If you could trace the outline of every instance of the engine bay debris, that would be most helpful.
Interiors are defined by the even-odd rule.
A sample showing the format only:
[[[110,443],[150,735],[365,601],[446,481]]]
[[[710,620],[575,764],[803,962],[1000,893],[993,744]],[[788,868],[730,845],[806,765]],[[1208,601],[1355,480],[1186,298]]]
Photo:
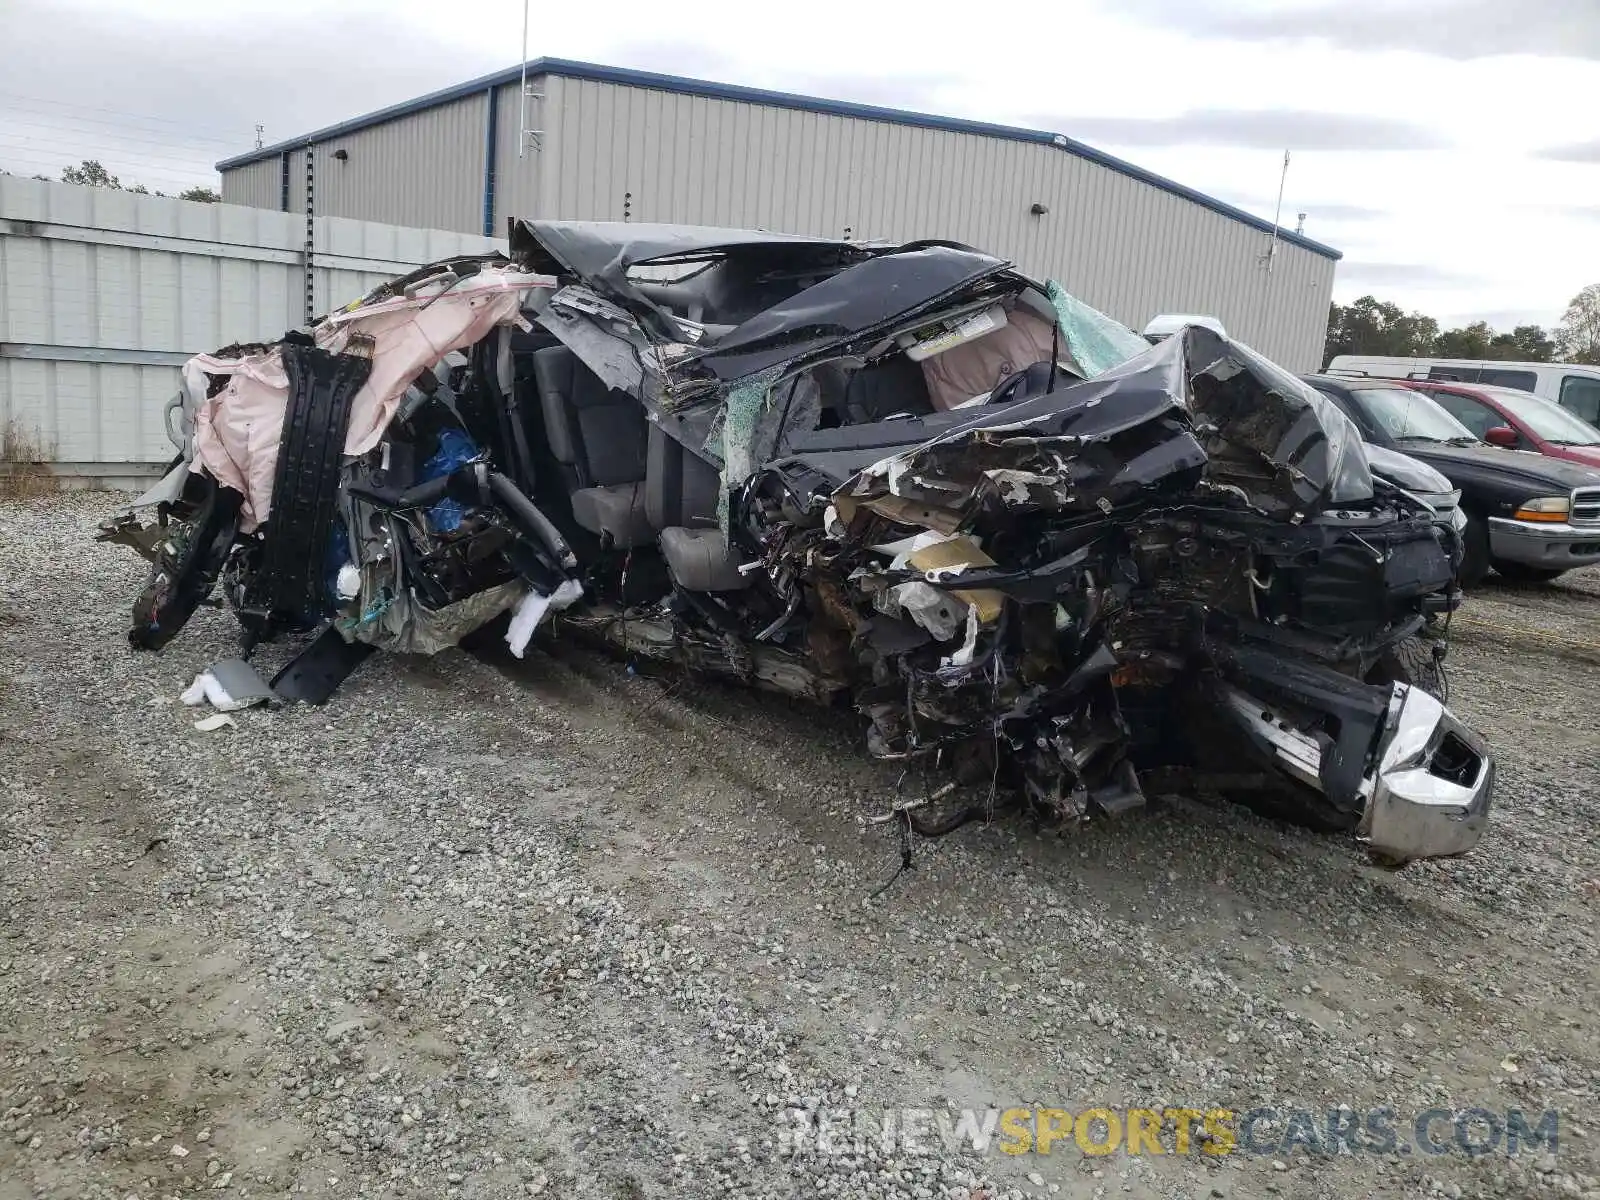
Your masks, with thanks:
[[[1138,807],[1152,790],[1203,790],[1242,800],[1283,819],[1355,836],[1384,864],[1470,851],[1486,826],[1494,770],[1486,745],[1444,707],[1443,664],[1462,548],[1451,524],[1373,469],[1349,419],[1289,373],[1221,333],[1192,325],[1154,346],[1065,292],[976,249],[941,240],[892,245],[683,226],[512,221],[509,256],[475,255],[426,266],[279,340],[199,354],[183,371],[177,454],[165,479],[101,530],[152,560],[150,582],[134,604],[133,647],[160,650],[217,589],[240,620],[242,656],[288,630],[315,636],[270,685],[274,697],[323,703],[373,649],[432,654],[507,613],[507,644],[519,657],[540,624],[553,623],[635,657],[859,711],[872,755],[941,770],[945,783],[901,809],[907,827],[930,836],[1016,808],[1065,825]]]

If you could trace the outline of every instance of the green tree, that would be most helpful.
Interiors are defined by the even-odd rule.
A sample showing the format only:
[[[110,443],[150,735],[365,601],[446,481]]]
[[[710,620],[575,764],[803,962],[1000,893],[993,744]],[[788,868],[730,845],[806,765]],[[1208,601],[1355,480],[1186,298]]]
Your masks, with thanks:
[[[1353,354],[1411,357],[1428,354],[1438,333],[1438,325],[1435,319],[1418,312],[1407,314],[1392,302],[1381,302],[1368,294],[1345,306],[1336,304],[1331,307],[1327,343],[1328,355]]]
[[[1536,325],[1519,325],[1509,332],[1498,333],[1484,320],[1441,332],[1437,321],[1419,312],[1405,313],[1395,304],[1367,295],[1347,305],[1331,306],[1327,340],[1327,356],[1343,354],[1404,357],[1428,357],[1549,362],[1562,345],[1560,331],[1548,331]],[[1575,353],[1583,353],[1582,346],[1590,346],[1589,352],[1600,355],[1600,285],[1594,285],[1574,300],[1568,317],[1576,310],[1592,311],[1594,340],[1586,343],[1579,335]]]
[[[1495,335],[1486,322],[1479,321],[1461,328],[1445,331],[1437,336],[1431,353],[1436,357],[1462,359],[1484,359],[1490,357],[1489,346]]]
[[[1463,327],[1444,331],[1436,338],[1432,352],[1435,357],[1447,358],[1542,362],[1550,361],[1555,350],[1555,341],[1547,331],[1536,325],[1521,325],[1509,332],[1498,333],[1484,321],[1478,321]]]
[[[1506,360],[1537,362],[1549,362],[1555,353],[1555,340],[1546,330],[1536,325],[1519,325],[1509,333],[1498,334],[1492,339],[1489,348],[1489,357]]]
[[[127,191],[134,194],[165,196],[161,191],[152,192],[143,184],[124,185],[119,177],[109,172],[98,159],[86,159],[76,166],[69,166],[62,171],[61,182],[85,186]],[[180,193],[177,198],[206,203],[217,203],[221,201],[221,195],[209,186],[197,185]],[[48,177],[35,176],[44,179]]]
[[[108,171],[98,159],[85,159],[77,166],[66,167],[62,173],[61,182],[92,187],[99,187],[117,190],[124,190],[119,178]]]
[[[1557,346],[1563,360],[1600,366],[1600,284],[1592,284],[1585,287],[1570,301],[1556,334]]]

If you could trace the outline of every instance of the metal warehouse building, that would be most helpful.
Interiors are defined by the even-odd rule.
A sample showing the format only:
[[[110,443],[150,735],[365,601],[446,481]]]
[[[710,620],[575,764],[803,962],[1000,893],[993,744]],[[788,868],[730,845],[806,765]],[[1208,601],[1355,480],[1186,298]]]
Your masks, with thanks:
[[[885,239],[951,238],[1009,258],[1030,274],[1056,278],[1080,298],[1138,329],[1158,312],[1200,312],[1218,316],[1232,333],[1292,369],[1319,367],[1338,252],[1225,204],[1057,134],[547,58],[528,63],[526,104],[520,66],[219,162],[225,202],[267,208],[314,214],[494,236],[510,217],[662,221]]]

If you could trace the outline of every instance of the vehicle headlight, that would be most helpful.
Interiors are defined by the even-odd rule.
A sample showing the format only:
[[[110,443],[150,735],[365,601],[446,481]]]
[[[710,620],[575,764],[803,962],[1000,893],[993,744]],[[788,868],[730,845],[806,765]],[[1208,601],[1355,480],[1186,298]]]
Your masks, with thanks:
[[[1551,496],[1529,499],[1516,509],[1513,515],[1515,519],[1536,522],[1559,523],[1567,521],[1570,511],[1570,496]]]

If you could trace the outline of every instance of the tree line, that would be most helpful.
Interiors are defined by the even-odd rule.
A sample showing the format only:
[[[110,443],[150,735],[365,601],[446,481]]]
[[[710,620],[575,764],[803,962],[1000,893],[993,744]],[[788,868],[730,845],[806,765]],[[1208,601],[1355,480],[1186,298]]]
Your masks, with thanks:
[[[1366,295],[1347,305],[1331,305],[1326,344],[1327,358],[1340,354],[1545,362],[1561,361],[1600,365],[1600,283],[1586,286],[1571,300],[1559,325],[1549,330],[1533,324],[1520,325],[1509,331],[1497,331],[1482,321],[1442,331],[1437,320],[1420,312],[1405,313],[1398,305]]]
[[[110,173],[98,159],[86,159],[77,165],[65,167],[61,173],[60,182],[79,185],[125,191],[135,194],[166,196],[164,192],[152,190],[139,183],[123,184],[118,176]],[[222,197],[215,189],[205,186],[195,186],[178,193],[175,198],[204,203],[219,203]],[[49,176],[37,173],[33,178],[49,182],[55,181]]]

